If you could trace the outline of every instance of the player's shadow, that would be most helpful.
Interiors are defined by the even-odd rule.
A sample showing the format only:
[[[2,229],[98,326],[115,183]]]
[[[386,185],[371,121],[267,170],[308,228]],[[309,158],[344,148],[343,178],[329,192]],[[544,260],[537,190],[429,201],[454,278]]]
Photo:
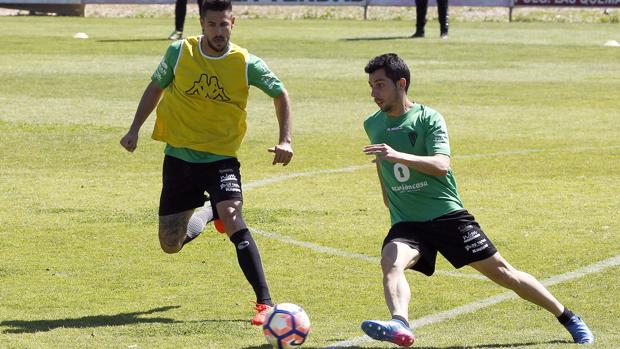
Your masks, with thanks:
[[[104,315],[86,316],[78,318],[55,319],[49,320],[9,320],[0,322],[0,326],[11,327],[2,333],[12,333],[16,334],[23,333],[28,333],[45,332],[59,328],[84,328],[110,326],[119,326],[143,323],[176,323],[180,322],[170,318],[160,317],[148,317],[144,318],[139,316],[162,312],[181,307],[179,306],[167,306],[163,307],[155,308],[146,311],[138,312],[123,313],[112,315]]]
[[[165,38],[145,38],[141,39],[104,39],[96,40],[96,42],[107,43],[113,43],[132,42],[144,42],[165,41],[170,41],[169,39]]]
[[[201,320],[183,321],[183,323],[196,323],[209,324],[228,323],[247,324],[251,323],[250,322],[250,321],[246,319],[204,319],[206,320]]]
[[[361,37],[345,38],[339,39],[342,41],[374,41],[389,40],[408,39],[411,37],[409,36],[385,36],[381,37]]]

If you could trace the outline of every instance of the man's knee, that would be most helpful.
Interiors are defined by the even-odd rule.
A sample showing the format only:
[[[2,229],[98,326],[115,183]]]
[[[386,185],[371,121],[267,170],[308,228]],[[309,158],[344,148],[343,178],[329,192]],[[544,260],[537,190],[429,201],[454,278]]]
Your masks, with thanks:
[[[390,255],[382,255],[380,263],[383,271],[386,273],[392,271],[404,270],[405,268],[404,264],[403,263],[399,263],[395,257],[396,256]]]
[[[401,273],[406,269],[411,267],[416,263],[419,258],[419,254],[417,250],[415,250],[404,244],[396,242],[391,242],[386,244],[382,252],[381,265],[384,274],[395,273]]]
[[[179,252],[182,248],[183,240],[186,233],[179,231],[166,231],[160,229],[159,234],[160,245],[162,249],[165,253],[172,254]]]
[[[163,251],[170,254],[179,252],[182,248],[183,243],[187,230],[188,222],[194,210],[188,210],[183,212],[159,217],[159,235],[160,245]]]
[[[172,254],[177,253],[182,249],[182,245],[181,244],[171,245],[165,244],[164,242],[160,241],[160,245],[163,251],[168,254]]]
[[[247,228],[242,215],[242,208],[243,202],[240,200],[229,200],[225,201],[219,202],[216,206],[219,218],[223,224],[225,230],[229,235],[234,233],[242,229]]]
[[[216,207],[219,218],[222,220],[234,219],[236,216],[241,215],[241,212],[243,204],[242,200],[228,200],[217,203]]]

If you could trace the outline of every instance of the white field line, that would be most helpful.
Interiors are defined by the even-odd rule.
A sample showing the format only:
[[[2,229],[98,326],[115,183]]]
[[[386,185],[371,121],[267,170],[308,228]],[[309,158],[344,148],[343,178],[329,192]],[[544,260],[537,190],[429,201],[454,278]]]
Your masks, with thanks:
[[[380,261],[379,257],[374,257],[352,252],[345,251],[330,247],[322,246],[314,243],[296,240],[287,236],[272,232],[267,232],[254,228],[249,228],[253,233],[286,243],[310,249],[314,251],[327,254],[341,257],[366,261],[374,264],[379,265]],[[436,274],[457,277],[468,278],[486,281],[488,281],[487,277],[477,274],[468,274],[452,271],[436,270]]]
[[[355,165],[357,166],[352,166],[336,169],[319,170],[315,171],[294,173],[268,178],[251,182],[243,186],[243,190],[251,189],[268,185],[280,182],[289,179],[301,177],[310,177],[315,176],[321,174],[326,174],[348,172],[352,172],[369,166],[367,165]]]
[[[517,298],[517,295],[511,291],[509,291],[482,300],[470,303],[442,312],[426,316],[411,322],[412,328],[417,328],[451,319],[463,314],[475,312],[477,310],[491,306],[507,300]],[[620,254],[615,256],[587,266],[563,274],[557,275],[541,281],[542,285],[549,286],[583,277],[587,275],[597,273],[609,268],[620,265]],[[365,335],[336,343],[323,349],[339,348],[357,346],[373,340],[369,337]]]

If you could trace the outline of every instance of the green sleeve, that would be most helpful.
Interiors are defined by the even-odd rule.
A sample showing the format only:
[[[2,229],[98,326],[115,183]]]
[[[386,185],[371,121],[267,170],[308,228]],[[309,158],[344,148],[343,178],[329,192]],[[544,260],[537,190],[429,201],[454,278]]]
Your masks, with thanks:
[[[269,96],[273,98],[281,94],[284,89],[284,85],[278,78],[269,68],[263,60],[256,56],[249,54],[248,73],[248,84],[257,87]]]
[[[431,109],[426,111],[429,112],[428,119],[428,124],[426,140],[426,147],[429,155],[442,154],[450,156],[450,147],[447,127],[444,119],[441,114]]]
[[[160,88],[165,89],[172,81],[174,77],[174,70],[176,66],[180,53],[183,40],[178,40],[171,44],[168,48],[163,58],[157,67],[151,78],[151,80],[157,84]]]

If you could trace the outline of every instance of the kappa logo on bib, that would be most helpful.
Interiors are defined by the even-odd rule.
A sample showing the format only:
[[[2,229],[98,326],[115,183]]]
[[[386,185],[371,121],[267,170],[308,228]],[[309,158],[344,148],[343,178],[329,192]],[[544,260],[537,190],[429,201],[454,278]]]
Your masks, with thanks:
[[[213,100],[217,100],[225,102],[230,101],[230,98],[226,94],[224,90],[221,86],[217,76],[209,76],[206,74],[201,74],[199,80],[195,81],[193,87],[184,92],[189,95],[199,95]]]

